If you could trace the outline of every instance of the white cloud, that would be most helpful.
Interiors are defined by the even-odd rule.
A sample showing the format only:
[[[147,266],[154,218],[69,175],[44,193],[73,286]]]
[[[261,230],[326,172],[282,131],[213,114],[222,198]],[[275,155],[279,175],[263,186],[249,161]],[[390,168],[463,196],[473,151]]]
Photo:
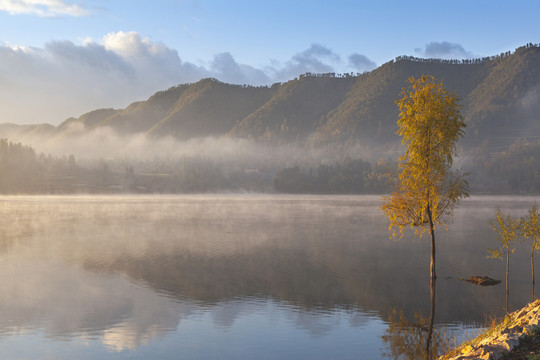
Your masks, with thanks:
[[[27,14],[36,15],[42,17],[55,17],[65,15],[77,17],[90,15],[90,10],[76,4],[69,4],[62,0],[0,0],[0,11],[5,11],[12,15]]]
[[[193,82],[205,77],[211,76],[210,72],[193,64],[182,61],[176,51],[161,43],[155,43],[134,33],[121,32],[107,35],[99,41],[85,40],[84,44],[78,45],[68,41],[51,41],[42,48],[29,48],[10,45],[0,45],[0,122],[31,123],[46,122],[56,124],[68,118],[97,108],[112,107],[124,107],[134,101],[144,99],[156,92],[180,83]]]
[[[227,83],[236,83],[258,85],[268,84],[271,80],[267,74],[263,71],[255,68],[251,66],[237,63],[231,54],[227,52],[215,55],[211,65],[211,69],[214,73],[214,76]]]
[[[328,73],[335,72],[333,64],[339,63],[340,57],[330,49],[320,44],[311,44],[311,46],[307,49],[294,55],[285,65],[274,69],[275,77],[281,81],[289,79],[301,74],[309,72],[314,73]]]
[[[348,61],[349,59],[349,66],[356,70],[361,72],[373,70],[376,66],[375,62],[374,62],[367,57],[367,56],[355,53],[354,53],[349,56]]]
[[[424,48],[416,48],[415,52],[425,57],[432,58],[450,59],[454,59],[475,58],[476,56],[471,52],[465,50],[460,44],[443,41],[444,42],[433,42],[426,44]]]
[[[152,43],[149,38],[143,38],[135,31],[127,32],[120,31],[115,33],[110,33],[103,37],[102,42],[106,50],[110,50],[120,54],[126,57],[143,56],[150,54],[155,55],[172,51],[163,44],[161,43]]]
[[[320,73],[335,72],[335,66],[343,66],[340,57],[330,49],[318,44],[314,44],[283,62],[274,61],[270,67],[258,68],[237,62],[231,53],[227,52],[216,54],[210,62],[199,65],[182,60],[177,50],[143,36],[136,32],[121,31],[107,34],[99,40],[84,38],[79,45],[69,41],[50,41],[41,48],[26,47],[8,44],[0,45],[0,123],[10,122],[19,123],[44,123],[58,124],[69,117],[77,117],[86,112],[100,108],[122,108],[135,101],[144,100],[156,92],[181,83],[192,83],[204,78],[213,77],[228,83],[258,85],[268,85],[280,81],[287,81],[305,72]],[[354,53],[348,60],[357,71],[363,66],[367,69],[375,64]]]

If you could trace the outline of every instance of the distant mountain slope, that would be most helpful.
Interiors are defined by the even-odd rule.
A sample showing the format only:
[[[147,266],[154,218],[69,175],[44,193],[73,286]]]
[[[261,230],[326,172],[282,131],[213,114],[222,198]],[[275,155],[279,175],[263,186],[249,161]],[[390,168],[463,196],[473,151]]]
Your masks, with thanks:
[[[469,126],[464,141],[472,147],[486,141],[494,144],[506,137],[508,145],[517,137],[540,135],[540,46],[530,44],[514,51],[483,59],[458,61],[399,57],[368,73],[356,76],[315,75],[307,74],[282,84],[275,84],[270,87],[256,87],[225,84],[213,79],[205,79],[193,84],[183,84],[155,94],[147,100],[134,103],[122,110],[105,109],[93,111],[76,119],[70,118],[55,128],[49,125],[19,126],[11,124],[0,125],[0,136],[23,142],[25,136],[65,137],[76,127],[79,133],[108,126],[121,134],[144,133],[153,139],[167,136],[182,139],[224,135],[235,138],[249,138],[259,141],[282,143],[313,140],[317,143],[343,143],[395,142],[396,121],[398,113],[395,101],[411,76],[432,75],[443,81],[448,90],[455,91],[462,104],[462,111]]]
[[[54,135],[58,128],[52,125],[48,124],[22,125],[19,125],[11,123],[4,123],[0,125],[0,138],[20,139],[24,139],[36,136],[45,138],[50,137]]]
[[[540,95],[540,47],[523,47],[516,50],[514,54],[499,57],[490,62],[491,67],[489,72],[484,78],[467,97],[465,116],[470,126],[468,131],[480,140],[487,135],[498,136],[510,135],[517,136],[528,135],[532,128],[536,132],[539,125]]]
[[[169,113],[170,109],[184,92],[190,88],[190,85],[180,85],[172,88],[165,91],[161,91],[155,94],[145,101],[135,102],[128,106],[125,110],[117,112],[108,116],[104,117],[102,121],[89,127],[100,126],[108,126],[121,133],[132,133],[145,132],[152,126],[163,118]]]
[[[58,133],[74,131],[77,129],[90,129],[96,126],[102,122],[106,119],[115,115],[121,112],[121,110],[109,109],[99,109],[82,115],[78,118],[70,118],[66,120],[56,127],[56,132]]]
[[[236,137],[249,137],[257,139],[289,141],[304,140],[308,135],[313,134],[322,121],[326,119],[328,113],[336,108],[346,95],[355,78],[351,77],[332,77],[328,75],[302,76],[298,79],[292,80],[277,87],[277,91],[269,101],[234,126],[229,135]]]
[[[241,120],[262,106],[270,97],[273,90],[267,87],[256,87],[225,84],[214,79],[205,79],[189,87],[179,96],[177,100],[169,109],[168,114],[161,119],[148,129],[147,133],[153,137],[159,137],[168,135],[183,139],[194,137],[214,136],[223,135],[230,131]]]
[[[365,76],[359,77],[351,90],[335,110],[329,116],[326,122],[318,130],[317,135],[319,139],[327,141],[345,141],[370,140],[387,141],[395,138],[394,134],[397,129],[398,108],[395,104],[403,88],[408,86],[407,81],[411,76],[417,78],[423,75],[432,75],[444,82],[446,88],[455,92],[460,99],[466,98],[478,82],[484,78],[490,63],[467,64],[420,60],[413,58],[404,58],[383,65]]]

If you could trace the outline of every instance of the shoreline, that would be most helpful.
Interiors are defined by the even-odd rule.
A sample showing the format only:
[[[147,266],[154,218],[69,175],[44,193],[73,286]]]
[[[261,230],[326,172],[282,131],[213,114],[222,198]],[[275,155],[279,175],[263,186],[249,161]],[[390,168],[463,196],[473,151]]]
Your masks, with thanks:
[[[438,357],[438,360],[456,360],[489,359],[496,360],[500,359],[520,345],[521,341],[532,335],[540,329],[540,300],[535,300],[522,308],[506,315],[498,324],[491,328],[486,330],[473,339],[465,342],[459,347],[451,351],[444,355]]]

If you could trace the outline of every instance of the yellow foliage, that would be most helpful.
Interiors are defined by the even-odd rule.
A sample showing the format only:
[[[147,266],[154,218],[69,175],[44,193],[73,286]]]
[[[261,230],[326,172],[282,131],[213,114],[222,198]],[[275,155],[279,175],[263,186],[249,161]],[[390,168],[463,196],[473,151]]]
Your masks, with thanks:
[[[520,221],[514,219],[509,215],[504,215],[499,207],[497,211],[495,220],[489,222],[494,231],[495,230],[498,236],[498,239],[501,243],[502,247],[499,249],[487,249],[490,254],[488,257],[493,258],[502,258],[504,254],[504,249],[506,249],[506,253],[512,253],[516,250],[510,248],[513,242],[519,237],[520,233]]]
[[[530,238],[532,241],[532,247],[537,250],[540,249],[540,225],[538,209],[536,203],[528,211],[528,216],[524,217],[520,220],[520,227],[521,235],[526,238]]]
[[[396,101],[400,111],[398,123],[399,129],[397,133],[402,137],[402,143],[406,148],[406,152],[399,160],[399,175],[396,181],[395,191],[384,199],[383,209],[390,221],[389,231],[393,231],[397,227],[400,238],[406,226],[415,227],[416,233],[420,236],[428,229],[433,230],[436,224],[440,223],[444,214],[450,215],[460,198],[468,196],[468,185],[461,173],[451,171],[453,159],[456,155],[456,143],[464,134],[465,124],[459,110],[457,97],[445,90],[442,83],[437,83],[433,77],[424,75],[419,79],[409,78],[410,88],[403,89],[400,99]]]

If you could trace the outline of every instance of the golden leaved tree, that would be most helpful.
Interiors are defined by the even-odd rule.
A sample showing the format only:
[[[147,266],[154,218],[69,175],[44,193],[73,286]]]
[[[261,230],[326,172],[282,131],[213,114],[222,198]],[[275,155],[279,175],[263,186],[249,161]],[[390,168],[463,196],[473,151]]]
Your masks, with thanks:
[[[402,91],[400,99],[396,101],[400,111],[398,122],[399,129],[397,133],[402,137],[402,143],[406,148],[406,152],[400,159],[398,174],[394,191],[390,195],[383,198],[384,202],[383,209],[390,222],[389,229],[393,236],[402,236],[406,227],[415,227],[417,236],[421,236],[428,231],[431,238],[431,256],[430,271],[432,288],[436,279],[435,262],[435,227],[444,222],[444,215],[450,215],[461,198],[468,196],[468,185],[462,173],[452,170],[453,158],[457,156],[456,143],[464,134],[465,124],[459,110],[458,101],[454,94],[450,93],[431,76],[423,76],[419,79],[409,78],[410,87]]]
[[[498,235],[498,239],[502,246],[498,249],[488,249],[490,255],[487,257],[496,258],[502,258],[506,255],[506,312],[508,313],[509,309],[508,305],[509,291],[509,256],[516,250],[512,246],[520,234],[520,221],[511,217],[510,215],[504,215],[498,207],[495,220],[489,222]]]
[[[520,219],[519,224],[520,235],[525,238],[531,240],[531,260],[532,282],[532,302],[535,298],[535,281],[534,258],[534,250],[540,250],[540,215],[537,206],[536,201],[529,211],[528,215]]]

